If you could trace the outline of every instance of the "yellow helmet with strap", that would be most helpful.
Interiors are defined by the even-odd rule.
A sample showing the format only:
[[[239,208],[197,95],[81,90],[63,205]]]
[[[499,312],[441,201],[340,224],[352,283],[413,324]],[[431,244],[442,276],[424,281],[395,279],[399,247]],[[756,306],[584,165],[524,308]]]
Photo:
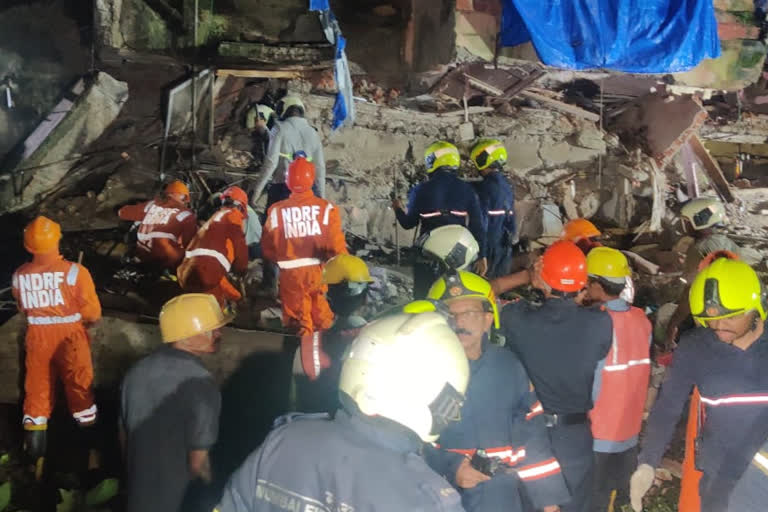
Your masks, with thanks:
[[[163,343],[172,343],[217,329],[227,324],[233,319],[235,315],[225,315],[216,299],[213,295],[202,293],[190,293],[175,297],[164,304],[160,313],[159,322]]]
[[[591,249],[587,256],[587,269],[588,275],[611,279],[622,280],[631,275],[631,271],[627,259],[621,251],[611,248],[602,246]]]
[[[338,284],[343,282],[364,283],[368,283],[373,282],[366,264],[361,258],[348,254],[339,254],[326,263],[323,270],[323,284]]]
[[[698,273],[692,284],[689,293],[689,300],[692,317],[703,326],[707,326],[708,321],[737,316],[752,310],[757,311],[762,319],[766,320],[766,312],[763,293],[763,287],[755,271],[748,265],[742,261],[720,257]]]
[[[431,173],[441,167],[458,168],[460,164],[460,155],[457,147],[446,141],[437,141],[427,147],[424,154],[425,164],[427,172]]]
[[[465,271],[458,271],[449,273],[438,279],[432,286],[428,292],[427,297],[429,299],[442,301],[448,303],[453,300],[471,298],[478,298],[484,300],[493,314],[495,327],[499,329],[499,315],[495,295],[489,282],[477,274]]]
[[[496,139],[482,139],[471,149],[470,157],[476,167],[480,170],[486,169],[494,163],[497,162],[502,165],[507,161],[508,155],[507,151],[500,140]]]

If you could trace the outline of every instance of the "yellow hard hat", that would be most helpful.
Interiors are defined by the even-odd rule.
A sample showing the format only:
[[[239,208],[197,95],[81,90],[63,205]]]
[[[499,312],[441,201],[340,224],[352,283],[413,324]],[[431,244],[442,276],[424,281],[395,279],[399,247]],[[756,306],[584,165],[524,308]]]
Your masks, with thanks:
[[[742,261],[725,258],[719,258],[698,273],[690,288],[689,299],[691,313],[694,319],[703,326],[707,326],[708,321],[736,316],[753,310],[757,311],[762,319],[766,320],[766,311],[763,299],[763,287],[755,271],[748,265]]]
[[[62,235],[60,225],[54,221],[44,216],[38,216],[27,225],[24,231],[24,246],[27,251],[33,254],[49,253],[58,250],[58,245]]]
[[[448,303],[453,300],[477,297],[484,300],[490,306],[494,319],[494,325],[498,330],[499,326],[499,317],[495,295],[489,282],[477,274],[465,271],[458,271],[449,273],[438,279],[430,288],[427,295],[427,299],[438,300]]]
[[[482,139],[471,149],[470,158],[479,170],[485,169],[495,162],[502,164],[506,163],[508,156],[507,150],[499,139]]]
[[[711,197],[702,197],[690,201],[684,205],[681,211],[681,216],[687,220],[695,230],[702,230],[725,222],[725,210],[723,205],[718,199]]]
[[[225,315],[214,296],[209,294],[199,293],[190,293],[175,297],[164,304],[160,313],[159,320],[163,343],[173,343],[200,334],[212,331],[225,325],[233,319],[234,315]]]
[[[323,270],[323,283],[332,285],[344,282],[368,283],[373,282],[366,264],[361,258],[348,254],[339,254],[326,263]]]
[[[599,237],[601,233],[593,223],[583,218],[578,218],[572,220],[565,224],[561,233],[560,239],[570,241],[574,243],[587,238]]]
[[[631,275],[631,271],[627,259],[621,251],[611,248],[602,246],[593,248],[587,255],[587,271],[589,275],[612,279],[619,279],[624,280],[626,277]]]
[[[441,167],[458,168],[460,164],[460,155],[456,146],[446,141],[437,141],[426,148],[424,155],[425,163],[427,172],[430,173]]]

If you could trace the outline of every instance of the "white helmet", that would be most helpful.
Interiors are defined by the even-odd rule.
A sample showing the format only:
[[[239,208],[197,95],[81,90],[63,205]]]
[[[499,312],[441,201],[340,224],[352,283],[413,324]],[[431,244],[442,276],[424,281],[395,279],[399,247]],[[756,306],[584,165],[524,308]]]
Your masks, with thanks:
[[[349,347],[343,361],[339,387],[357,406],[363,414],[385,417],[410,429],[427,443],[437,439],[441,430],[450,422],[460,420],[460,411],[469,378],[469,365],[462,345],[445,317],[435,311],[416,314],[401,313],[379,319],[367,325]]]
[[[445,264],[448,269],[457,270],[466,270],[475,260],[479,253],[479,245],[471,233],[466,227],[459,225],[446,225],[433,230],[421,241],[422,251],[426,256],[435,258]]]
[[[681,216],[689,222],[694,230],[702,230],[725,222],[725,209],[722,203],[718,199],[711,197],[702,197],[690,201],[685,204],[681,211]]]

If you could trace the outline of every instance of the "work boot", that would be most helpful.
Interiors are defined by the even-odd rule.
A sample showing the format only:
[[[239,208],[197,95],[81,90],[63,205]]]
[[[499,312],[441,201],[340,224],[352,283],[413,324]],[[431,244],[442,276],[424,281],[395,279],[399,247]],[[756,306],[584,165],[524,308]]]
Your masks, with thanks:
[[[34,471],[36,480],[40,481],[43,474],[44,460],[47,448],[47,426],[43,425],[41,426],[25,424],[24,445],[24,451],[31,461],[34,466]],[[27,427],[39,427],[34,430]]]

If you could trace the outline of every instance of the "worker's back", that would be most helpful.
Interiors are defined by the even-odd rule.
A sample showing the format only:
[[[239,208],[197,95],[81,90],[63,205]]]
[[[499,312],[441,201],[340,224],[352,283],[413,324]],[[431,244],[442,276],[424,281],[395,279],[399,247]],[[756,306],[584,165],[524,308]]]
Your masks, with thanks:
[[[422,235],[438,227],[453,224],[468,225],[472,226],[476,221],[478,225],[482,222],[477,196],[473,187],[450,171],[438,169],[430,179],[418,185],[411,191],[408,214],[416,215],[420,218]],[[480,241],[478,234],[470,227],[473,234]],[[478,219],[472,219],[473,213]]]
[[[188,246],[185,258],[190,259],[200,257],[207,259],[211,258],[221,265],[221,274],[228,272],[233,265],[239,271],[244,271],[247,266],[247,248],[245,244],[245,236],[243,226],[243,214],[235,208],[223,207],[214,214],[199,230]]]
[[[334,420],[301,417],[272,431],[258,451],[251,455],[230,479],[217,510],[221,512],[242,512],[298,510],[375,511],[462,511],[459,494],[442,478],[433,472],[419,454],[423,443],[413,432],[388,420],[355,415],[339,410]]]

